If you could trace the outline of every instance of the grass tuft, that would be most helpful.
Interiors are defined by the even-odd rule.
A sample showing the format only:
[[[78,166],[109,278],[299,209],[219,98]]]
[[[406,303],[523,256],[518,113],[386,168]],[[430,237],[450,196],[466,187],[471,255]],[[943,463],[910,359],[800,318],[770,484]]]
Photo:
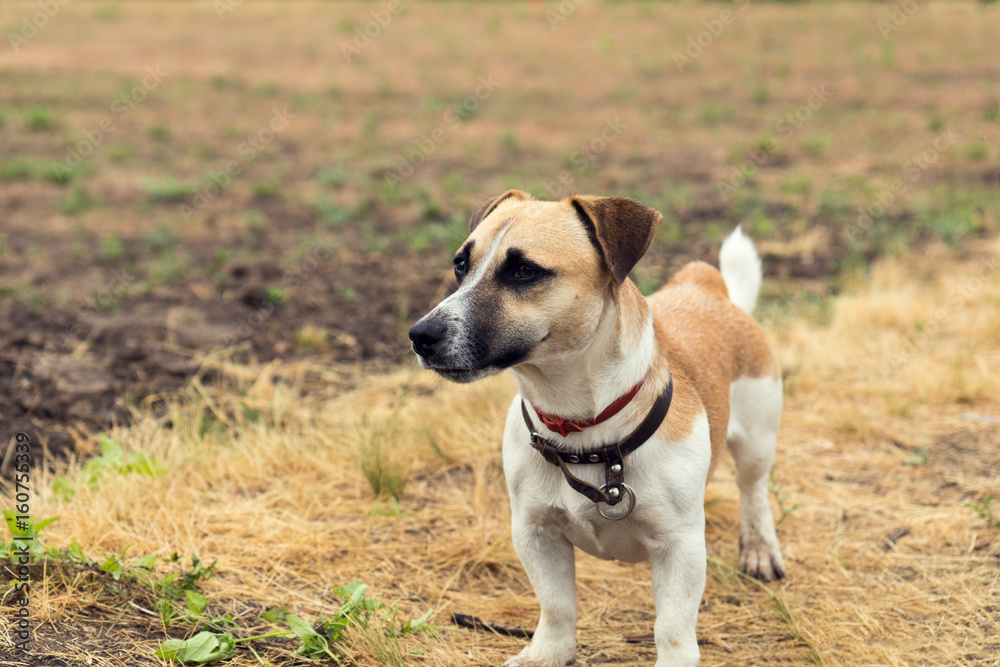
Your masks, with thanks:
[[[409,481],[410,473],[398,448],[400,437],[400,429],[394,422],[374,422],[364,419],[360,427],[357,442],[357,458],[361,471],[377,497],[400,499]]]

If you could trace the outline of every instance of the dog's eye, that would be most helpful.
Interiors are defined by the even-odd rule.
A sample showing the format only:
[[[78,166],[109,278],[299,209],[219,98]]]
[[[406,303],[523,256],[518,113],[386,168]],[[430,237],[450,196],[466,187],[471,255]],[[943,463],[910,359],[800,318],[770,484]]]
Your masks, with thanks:
[[[514,271],[514,278],[521,280],[526,280],[534,277],[539,274],[540,271],[536,268],[528,265],[521,265]]]
[[[467,270],[467,259],[460,257],[454,259],[454,269],[456,277],[460,279],[460,278],[464,276]]]

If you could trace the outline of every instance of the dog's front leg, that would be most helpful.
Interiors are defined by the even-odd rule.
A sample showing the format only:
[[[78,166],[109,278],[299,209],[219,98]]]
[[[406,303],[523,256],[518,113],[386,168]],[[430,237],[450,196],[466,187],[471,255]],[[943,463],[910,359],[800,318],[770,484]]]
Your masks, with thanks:
[[[696,632],[698,608],[704,591],[706,572],[706,548],[703,528],[690,530],[679,536],[677,540],[651,553],[651,570],[654,596],[657,613],[654,636],[657,649],[656,667],[686,667],[696,665],[700,658]]]
[[[573,546],[555,525],[543,525],[526,522],[515,517],[512,531],[515,550],[527,573],[540,605],[540,618],[533,639],[519,654],[504,663],[504,667],[563,667],[574,662],[576,651],[575,630],[577,615],[575,592],[575,564]]]

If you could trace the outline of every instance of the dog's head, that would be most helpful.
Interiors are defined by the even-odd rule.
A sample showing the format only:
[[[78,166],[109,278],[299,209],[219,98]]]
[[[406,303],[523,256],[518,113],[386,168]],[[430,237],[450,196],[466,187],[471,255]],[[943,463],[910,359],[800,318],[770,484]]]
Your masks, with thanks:
[[[661,219],[660,213],[634,200],[614,197],[573,196],[558,202],[537,201],[523,191],[511,190],[482,203],[472,217],[469,237],[454,258],[454,271],[459,284],[457,291],[444,300],[408,332],[421,365],[451,380],[467,383],[521,363],[542,363],[546,359],[579,349],[594,335],[609,304],[635,264],[647,250]]]

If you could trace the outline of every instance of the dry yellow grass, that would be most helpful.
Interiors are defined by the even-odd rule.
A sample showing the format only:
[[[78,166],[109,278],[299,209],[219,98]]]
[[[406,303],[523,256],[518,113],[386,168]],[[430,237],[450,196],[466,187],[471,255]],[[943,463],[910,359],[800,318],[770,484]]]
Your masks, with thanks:
[[[787,402],[776,471],[786,508],[803,502],[778,525],[790,576],[778,584],[763,586],[735,575],[738,504],[731,463],[725,460],[707,492],[710,574],[699,621],[706,665],[791,664],[864,665],[997,664],[1000,659],[1000,533],[964,505],[1000,488],[1000,426],[973,422],[968,414],[1000,416],[1000,243],[953,256],[944,251],[881,262],[836,300],[829,325],[797,319],[780,322],[774,333],[787,376]],[[426,647],[413,665],[497,665],[523,641],[448,628],[451,612],[468,613],[501,623],[533,628],[537,605],[510,544],[508,508],[500,461],[502,420],[513,389],[507,376],[467,386],[453,386],[412,368],[371,375],[299,362],[247,369],[210,356],[203,362],[226,379],[208,388],[194,387],[160,416],[140,410],[135,424],[111,434],[127,450],[151,454],[167,471],[163,477],[117,476],[64,502],[51,493],[52,475],[36,471],[34,513],[61,519],[45,531],[48,544],[65,547],[73,537],[91,554],[180,552],[218,561],[220,573],[202,586],[213,613],[285,605],[304,616],[329,615],[338,605],[331,589],[356,577],[372,585],[374,594],[413,617],[434,606],[437,635],[406,636],[403,648]],[[605,562],[580,554],[578,572],[581,664],[652,664],[653,646],[624,644],[623,637],[651,632],[654,615],[647,567]],[[66,585],[37,585],[31,603],[40,633],[57,634],[88,618],[154,628],[139,639],[112,626],[102,648],[77,648],[97,664],[155,664],[156,623],[80,578]],[[392,435],[389,452],[411,474],[398,511],[375,499],[359,468],[359,444],[378,429]],[[12,656],[8,636],[12,607],[0,607],[0,655]],[[885,536],[906,526],[911,531],[890,545]],[[260,664],[243,653],[232,665]],[[116,640],[131,658],[113,658]]]

